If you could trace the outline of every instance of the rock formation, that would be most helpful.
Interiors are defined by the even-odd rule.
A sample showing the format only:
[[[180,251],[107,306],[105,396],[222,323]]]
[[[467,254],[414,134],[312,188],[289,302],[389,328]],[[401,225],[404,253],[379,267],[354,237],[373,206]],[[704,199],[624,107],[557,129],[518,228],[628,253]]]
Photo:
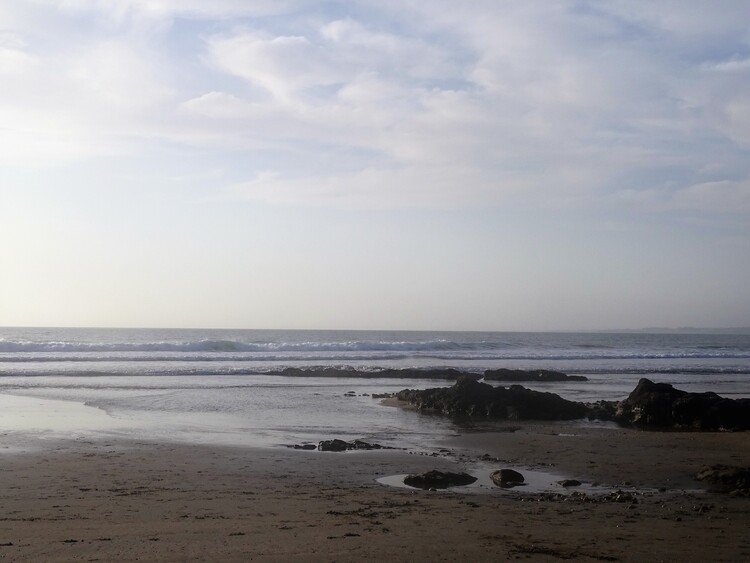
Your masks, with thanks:
[[[614,421],[624,425],[645,428],[669,428],[706,431],[719,430],[750,430],[750,399],[728,399],[711,392],[701,393],[690,393],[676,389],[669,384],[652,382],[644,377],[626,399],[617,405],[614,415]]]
[[[590,410],[585,404],[566,400],[554,394],[534,391],[515,385],[508,387],[496,387],[467,378],[459,378],[451,388],[436,388],[424,390],[403,390],[396,394],[398,399],[414,406],[420,410],[428,410],[455,417],[469,417],[522,420],[527,419],[550,420],[564,420],[584,418]]]
[[[518,385],[507,387],[494,387],[467,377],[460,377],[451,388],[435,388],[423,390],[402,390],[396,394],[396,398],[421,410],[434,412],[456,418],[479,418],[525,420],[569,420],[583,418],[602,420],[613,420],[622,425],[640,428],[710,431],[725,430],[733,431],[750,430],[750,399],[728,399],[711,392],[703,393],[688,393],[663,383],[654,383],[647,379],[641,379],[636,387],[624,401],[618,402],[601,401],[589,404],[566,400],[555,394],[530,390]]]
[[[587,381],[588,377],[582,376],[568,375],[564,373],[550,370],[525,370],[500,368],[502,369],[488,370],[484,372],[484,380],[489,381],[516,382],[549,382],[572,381]]]

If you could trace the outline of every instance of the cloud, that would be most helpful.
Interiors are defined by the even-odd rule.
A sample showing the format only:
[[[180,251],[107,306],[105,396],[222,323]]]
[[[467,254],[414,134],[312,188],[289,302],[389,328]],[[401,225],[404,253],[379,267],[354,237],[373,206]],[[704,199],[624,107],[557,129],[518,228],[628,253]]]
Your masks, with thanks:
[[[141,154],[154,142],[204,151],[207,159],[229,162],[232,194],[279,203],[384,207],[521,202],[528,205],[592,205],[628,194],[673,193],[677,186],[698,186],[750,177],[750,108],[743,92],[750,90],[745,2],[726,2],[720,11],[699,2],[579,2],[541,3],[479,1],[465,6],[441,0],[334,3],[217,1],[117,0],[105,5],[93,0],[40,1],[2,6],[10,26],[0,37],[0,112],[4,121],[0,143],[15,156],[44,162],[116,153]],[[726,188],[713,188],[700,197],[717,199],[717,210],[729,196]]]
[[[696,184],[687,187],[676,192],[671,203],[679,209],[686,209],[699,211],[705,213],[720,213],[747,214],[750,210],[750,178],[739,181],[726,180]]]
[[[359,175],[346,171],[295,179],[296,171],[273,179],[280,200],[291,202],[297,184],[300,202],[310,200],[310,183],[320,182],[322,194],[342,190],[341,198],[319,196],[325,201],[346,200],[347,191],[356,193],[359,181],[368,194],[372,177],[425,167],[426,171],[449,164],[459,170],[480,169],[482,181],[467,184],[456,180],[453,200],[505,201],[509,186],[524,185],[528,198],[581,201],[582,196],[620,189],[645,191],[659,185],[670,169],[683,168],[678,174],[700,176],[720,152],[712,141],[716,135],[742,142],[744,107],[730,96],[737,89],[721,83],[705,87],[700,62],[685,61],[683,45],[670,45],[663,29],[710,37],[713,21],[706,30],[695,29],[697,18],[675,19],[660,11],[631,12],[625,8],[579,10],[563,5],[550,9],[524,4],[503,5],[482,4],[482,9],[451,11],[449,17],[411,3],[406,8],[419,13],[421,27],[413,37],[372,30],[351,19],[337,20],[297,36],[259,35],[255,32],[211,39],[209,46],[217,67],[265,89],[273,95],[268,105],[286,124],[278,129],[330,152],[348,145],[368,149],[382,162],[361,168]],[[392,181],[380,183],[383,200],[408,202],[422,196],[426,205],[441,199],[443,194]],[[424,30],[451,39],[452,53],[426,43]],[[639,173],[640,186],[626,185],[633,168],[663,169],[652,178]],[[717,158],[738,168],[741,146]],[[276,202],[268,181],[256,192]],[[279,111],[273,104],[291,104],[293,109]],[[411,61],[429,61],[420,66]]]
[[[21,37],[12,33],[0,33],[0,75],[9,80],[15,75],[23,74],[32,68],[36,63],[36,59],[29,53],[25,49],[25,43]]]
[[[102,21],[106,21],[114,25],[143,25],[147,22],[157,23],[172,20],[179,17],[201,20],[225,20],[230,18],[271,16],[285,13],[300,3],[293,0],[254,0],[250,2],[243,0],[212,0],[208,3],[204,0],[109,0],[105,3],[98,0],[30,0],[34,3],[45,5],[48,9],[55,9],[65,13],[82,14],[94,14]]]
[[[743,72],[750,71],[750,58],[739,59],[735,57],[728,60],[716,63],[704,65],[707,70],[711,70],[719,72]]]
[[[483,199],[477,196],[482,192],[489,194],[497,191],[497,186],[488,185],[486,178],[478,170],[471,168],[440,167],[428,168],[412,166],[413,167],[367,168],[353,172],[312,178],[289,178],[273,171],[262,172],[253,180],[232,185],[230,191],[245,200],[256,200],[276,204],[306,205],[316,207],[332,207],[342,209],[391,209],[405,207],[419,208],[424,206],[425,199],[429,199],[431,207],[450,208],[459,205],[475,205]],[[517,180],[508,179],[505,189],[514,190]],[[458,187],[469,184],[473,188],[463,194]]]
[[[209,58],[218,69],[246,80],[268,91],[276,100],[282,103],[324,101],[329,93],[358,80],[362,76],[376,75],[400,83],[411,85],[418,84],[423,87],[440,82],[455,72],[450,53],[417,39],[405,38],[389,33],[372,31],[360,23],[349,19],[332,21],[305,35],[272,35],[262,31],[245,31],[227,36],[221,35],[208,39]]]
[[[297,91],[333,85],[344,81],[347,69],[341,69],[323,52],[323,48],[314,44],[304,36],[271,36],[261,33],[245,33],[240,35],[226,38],[214,38],[209,43],[211,57],[219,69],[247,80],[265,89],[277,100],[283,102],[290,102]]]
[[[0,94],[0,114],[4,120],[0,131],[1,160],[11,163],[21,160],[45,165],[71,160],[130,151],[128,137],[144,138],[155,133],[154,119],[174,94],[151,51],[117,38],[88,42],[83,48],[49,55],[23,52],[12,59],[16,63],[9,69],[0,63],[0,75],[6,79]]]
[[[253,111],[253,105],[233,95],[222,92],[212,91],[195,98],[188,100],[181,105],[181,109],[191,114],[209,118],[224,119],[252,118],[258,115],[258,111]]]
[[[173,91],[159,75],[160,70],[153,62],[153,54],[121,41],[106,40],[89,46],[85,52],[68,63],[70,85],[81,93],[91,97],[95,103],[100,103],[115,110],[133,112],[156,106],[166,101],[173,95]]]

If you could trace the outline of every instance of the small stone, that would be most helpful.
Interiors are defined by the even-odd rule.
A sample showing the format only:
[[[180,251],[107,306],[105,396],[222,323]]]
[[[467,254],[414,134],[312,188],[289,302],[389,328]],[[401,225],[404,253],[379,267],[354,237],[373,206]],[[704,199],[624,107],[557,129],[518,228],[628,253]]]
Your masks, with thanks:
[[[510,488],[516,486],[523,485],[525,480],[524,476],[520,473],[512,469],[505,468],[493,472],[490,476],[493,483],[503,488]]]
[[[563,487],[567,488],[570,487],[577,487],[581,485],[582,484],[579,480],[571,479],[564,479],[556,482]]]

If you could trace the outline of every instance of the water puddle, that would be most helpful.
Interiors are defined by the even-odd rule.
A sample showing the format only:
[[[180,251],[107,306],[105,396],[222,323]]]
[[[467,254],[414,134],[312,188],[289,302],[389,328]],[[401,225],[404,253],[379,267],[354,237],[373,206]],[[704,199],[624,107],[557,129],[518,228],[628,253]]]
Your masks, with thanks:
[[[578,492],[589,494],[601,494],[609,492],[612,488],[583,482],[578,486],[563,487],[559,482],[570,478],[569,476],[548,471],[514,467],[518,471],[524,476],[524,484],[510,488],[502,488],[494,484],[490,477],[491,472],[503,468],[499,465],[482,464],[465,471],[478,479],[469,485],[448,488],[443,490],[473,494],[487,494],[491,493],[514,494],[560,493],[567,494]],[[420,489],[406,485],[403,481],[407,474],[401,474],[377,478],[377,482],[383,485],[414,490]]]

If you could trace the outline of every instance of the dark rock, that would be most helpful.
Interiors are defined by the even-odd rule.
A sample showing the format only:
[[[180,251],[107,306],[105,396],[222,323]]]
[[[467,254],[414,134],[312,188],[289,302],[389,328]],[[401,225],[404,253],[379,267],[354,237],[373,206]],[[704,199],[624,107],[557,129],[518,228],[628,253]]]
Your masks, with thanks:
[[[362,440],[356,440],[348,442],[338,439],[320,441],[316,449],[322,451],[335,452],[339,452],[351,450],[368,450],[393,449],[393,448],[375,443],[369,443]]]
[[[424,390],[402,390],[396,394],[398,399],[414,406],[420,410],[428,410],[455,417],[469,417],[519,420],[523,419],[564,420],[583,418],[588,414],[589,408],[582,403],[566,400],[554,394],[535,391],[516,385],[508,387],[494,387],[488,384],[478,382],[470,378],[461,377],[451,388],[436,388]]]
[[[384,449],[384,446],[376,443],[370,443],[360,440],[355,440],[352,442],[348,443],[349,449],[362,450],[371,450]]]
[[[577,487],[583,484],[579,481],[574,479],[565,479],[557,482],[561,486],[566,488],[571,487]]]
[[[295,444],[291,446],[288,447],[292,447],[290,448],[301,450],[316,450],[317,446],[313,444]]]
[[[750,430],[750,399],[728,399],[711,392],[701,393],[690,393],[676,389],[669,384],[653,382],[643,377],[628,398],[618,404],[613,419],[621,424],[638,427],[670,428],[708,431],[715,430]]]
[[[404,478],[404,483],[410,486],[423,489],[443,489],[458,486],[464,486],[475,482],[478,479],[466,473],[460,473],[444,472],[436,470],[432,470],[421,474],[415,474],[409,475]]]
[[[590,410],[588,416],[588,420],[614,421],[618,403],[613,401],[606,401],[602,400],[597,402],[588,404]]]
[[[626,503],[637,504],[638,500],[634,494],[630,492],[626,492],[619,489],[610,493],[603,498],[611,502],[622,503]]]
[[[342,440],[338,439],[331,440],[326,440],[319,442],[318,446],[318,450],[323,451],[337,452],[346,451],[348,448],[348,443]]]
[[[584,376],[576,376],[568,375],[564,373],[550,370],[526,370],[501,368],[499,369],[484,371],[484,379],[488,381],[521,382],[548,382],[571,381],[586,381],[589,379]]]
[[[504,468],[493,472],[490,476],[491,480],[498,486],[505,488],[509,488],[521,485],[523,485],[525,481],[524,476],[520,473],[512,469],[508,469]]]
[[[696,474],[696,479],[713,484],[720,490],[727,492],[733,492],[750,491],[750,468],[732,467],[724,465],[713,465],[702,469]]]

